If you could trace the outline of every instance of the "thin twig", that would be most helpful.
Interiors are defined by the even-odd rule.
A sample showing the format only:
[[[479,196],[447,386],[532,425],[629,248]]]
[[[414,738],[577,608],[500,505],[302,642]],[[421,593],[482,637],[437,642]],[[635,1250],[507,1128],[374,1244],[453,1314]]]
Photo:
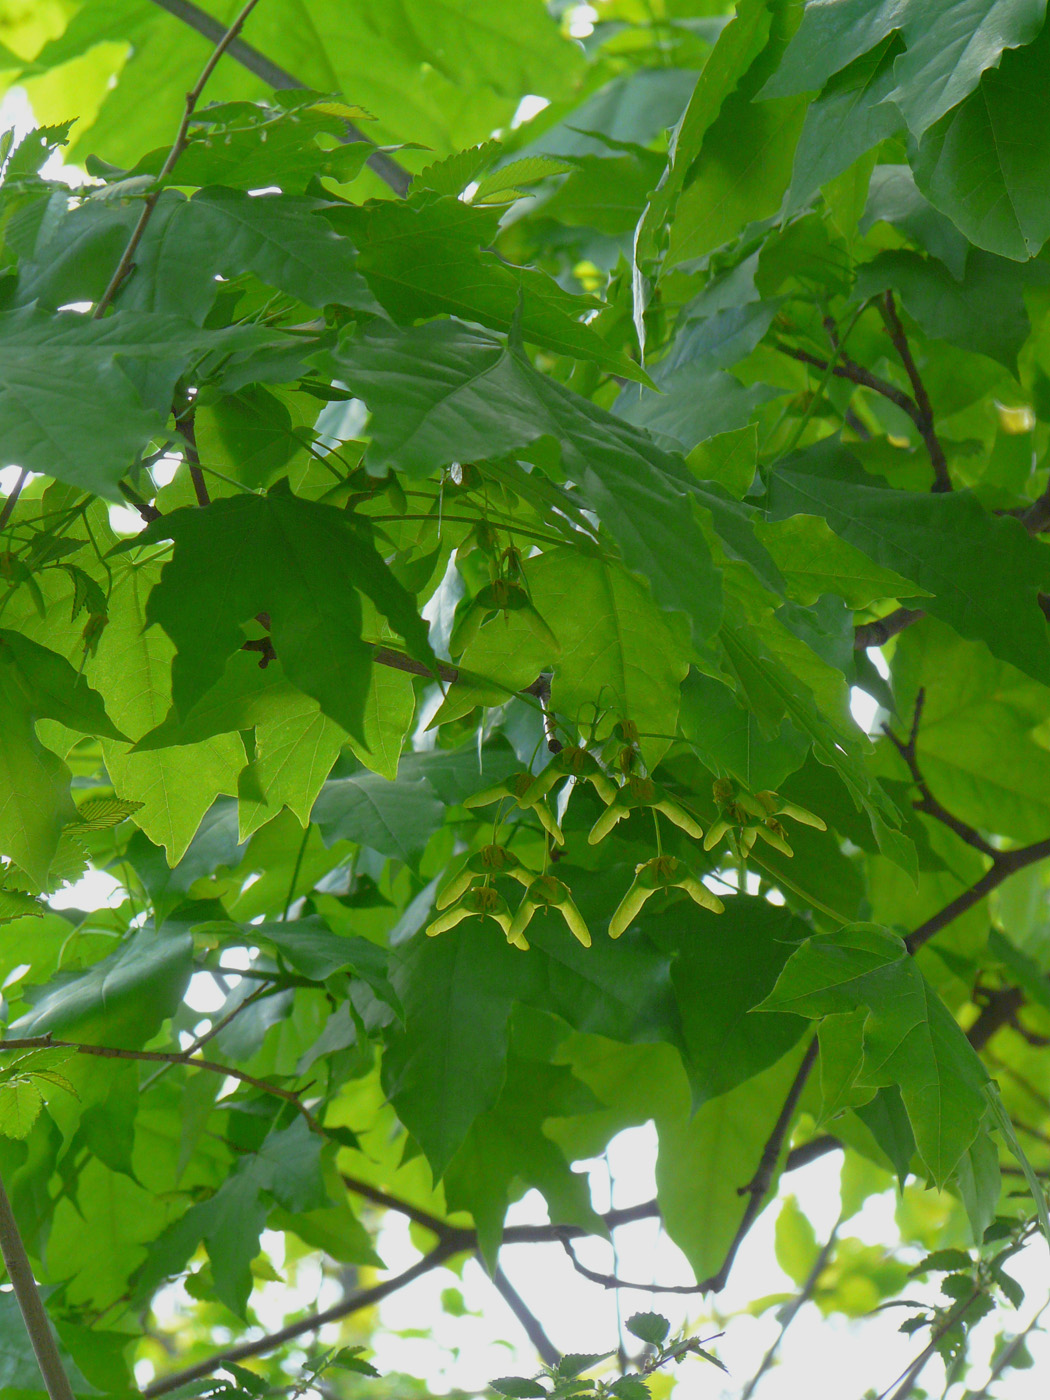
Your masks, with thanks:
[[[521,1325],[544,1364],[550,1367],[556,1366],[560,1359],[560,1354],[550,1341],[539,1321],[510,1282],[502,1268],[498,1266],[492,1276],[493,1285],[504,1299]]]
[[[281,985],[260,985],[229,1012],[214,1023],[188,1047],[185,1053],[188,1057],[198,1053],[201,1048],[223,1030],[248,1007],[257,1001],[286,990]]]
[[[945,454],[936,433],[931,401],[911,352],[905,331],[897,311],[892,290],[887,290],[879,303],[879,309],[912,386],[914,401],[919,411],[919,417],[914,419],[922,437],[934,472],[933,492],[944,492],[953,490]]]
[[[1016,1335],[1004,1349],[992,1367],[986,1381],[978,1392],[967,1392],[967,1400],[986,1400],[990,1387],[1012,1363],[1014,1358],[1029,1336],[1036,1328],[1043,1314],[1050,1305],[1049,1298],[1037,1312],[1023,1331]]]
[[[937,820],[954,832],[962,841],[994,860],[999,853],[976,829],[953,815],[935,798],[926,782],[919,765],[917,755],[917,741],[925,700],[925,690],[921,687],[917,694],[911,730],[907,741],[902,741],[888,724],[882,726],[882,731],[896,749],[908,768],[914,783],[919,788],[921,799],[913,803],[915,809]]]
[[[829,370],[835,376],[872,390],[893,403],[908,415],[920,430],[921,412],[911,396],[890,382],[879,377],[857,362],[845,357],[836,362],[828,360],[797,347],[790,346],[781,341],[773,341],[774,348],[786,356],[825,372]]]
[[[191,1056],[191,1052],[161,1052],[56,1040],[49,1033],[42,1036],[0,1040],[0,1051],[27,1050],[51,1047],[68,1048],[80,1054],[105,1058],[178,1065],[205,1070],[238,1080],[260,1091],[280,1098],[292,1105],[304,1118],[311,1130],[323,1135],[325,1130],[294,1092],[257,1078],[235,1067]]]
[[[0,513],[0,530],[5,527],[13,512],[29,474],[27,469],[22,467],[14,485],[9,493]]]
[[[1026,529],[1032,534],[1042,533],[1050,527],[1050,486],[1033,503],[1022,511],[1020,518]]]
[[[50,1400],[74,1400],[74,1394],[60,1356],[52,1327],[39,1293],[11,1205],[0,1179],[0,1251],[49,1396]]]
[[[1050,856],[1050,838],[1015,850],[997,852],[992,866],[979,880],[919,926],[906,940],[908,951],[913,953],[937,933],[983,899],[991,891],[1015,873]]]
[[[719,1292],[725,1285],[739,1248],[761,1210],[772,1180],[777,1160],[787,1137],[798,1102],[817,1060],[819,1049],[818,1038],[814,1035],[808,1047],[763,1150],[756,1172],[748,1184],[738,1189],[739,1194],[748,1196],[748,1202],[742,1219],[719,1270],[699,1286],[705,1291]]]
[[[188,142],[189,126],[197,103],[209,78],[223,55],[234,41],[259,0],[248,0],[237,16],[218,39],[194,86],[186,95],[184,110],[174,142],[157,177],[157,188],[145,198],[142,210],[117,266],[93,313],[93,319],[99,319],[104,315],[132,267],[134,256],[160,196],[160,185],[171,173]]]
[[[210,504],[210,498],[196,445],[194,411],[195,406],[191,403],[180,417],[176,418],[175,426],[185,441],[185,456],[198,506],[205,507]]]
[[[263,1355],[296,1338],[316,1330],[326,1324],[372,1306],[458,1254],[475,1252],[478,1247],[476,1230],[449,1226],[435,1248],[407,1270],[391,1279],[345,1298],[325,1311],[312,1314],[275,1332],[215,1354],[199,1364],[156,1381],[141,1392],[145,1400],[150,1400],[210,1374],[230,1361],[238,1362],[251,1357]],[[590,1233],[581,1227],[522,1225],[507,1228],[503,1235],[503,1245],[558,1242],[566,1232],[580,1236]],[[639,1220],[657,1217],[659,1213],[655,1201],[611,1211],[601,1217],[607,1229]],[[407,1204],[388,1197],[383,1203],[403,1212]]]
[[[433,1233],[441,1240],[456,1244],[463,1251],[477,1248],[477,1235],[474,1227],[454,1225],[407,1201],[369,1183],[344,1173],[341,1178],[348,1190],[384,1208],[397,1212]],[[564,1237],[579,1238],[592,1233],[583,1227],[548,1224],[508,1226],[503,1231],[501,1245],[544,1243],[560,1243]],[[654,1200],[629,1207],[613,1209],[600,1217],[607,1229],[659,1217],[658,1203]]]
[[[975,1284],[970,1294],[952,1307],[939,1324],[932,1330],[930,1340],[902,1375],[892,1384],[897,1386],[890,1397],[890,1386],[879,1396],[877,1400],[906,1400],[913,1392],[916,1383],[922,1371],[935,1352],[941,1339],[965,1314],[981,1294],[982,1290],[979,1284]]]
[[[386,1209],[392,1210],[403,1215],[414,1223],[432,1232],[440,1239],[447,1238],[451,1232],[459,1228],[401,1198],[393,1196],[370,1183],[343,1173],[342,1180],[347,1190]]]
[[[854,634],[854,649],[860,650],[872,647],[880,647],[900,632],[926,615],[924,610],[899,607],[885,617],[856,627]]]
[[[195,1365],[162,1378],[141,1390],[144,1400],[153,1400],[193,1381],[206,1377],[229,1362],[238,1362],[267,1353],[284,1344],[325,1325],[376,1305],[387,1297],[443,1264],[459,1250],[439,1243],[435,1249],[397,1276],[344,1298],[327,1309],[300,1319],[277,1331],[216,1353]]]
[[[805,1303],[811,1298],[833,1248],[841,1222],[840,1218],[835,1224],[828,1239],[818,1255],[799,1292],[788,1306],[782,1318],[779,1331],[764,1355],[758,1368],[741,1393],[740,1400],[749,1400],[763,1377],[773,1362],[784,1336]]]
[[[238,37],[226,46],[229,57],[254,74],[275,91],[306,90],[310,85],[275,63],[259,51]],[[189,0],[152,0],[160,7],[213,43],[219,42],[224,32],[223,25]],[[403,196],[408,192],[411,176],[384,151],[374,150],[365,162],[396,194]],[[350,144],[366,141],[372,144],[361,129],[347,120],[343,144]]]
[[[589,1280],[607,1289],[628,1289],[643,1292],[669,1294],[695,1294],[707,1291],[708,1284],[704,1283],[692,1285],[663,1285],[652,1282],[637,1282],[623,1279],[615,1275],[592,1270],[580,1261],[567,1233],[562,1233],[560,1241],[576,1272]]]
[[[157,519],[161,518],[162,512],[154,505],[144,500],[130,485],[122,481],[118,483],[118,488],[124,497],[137,511],[147,525]]]

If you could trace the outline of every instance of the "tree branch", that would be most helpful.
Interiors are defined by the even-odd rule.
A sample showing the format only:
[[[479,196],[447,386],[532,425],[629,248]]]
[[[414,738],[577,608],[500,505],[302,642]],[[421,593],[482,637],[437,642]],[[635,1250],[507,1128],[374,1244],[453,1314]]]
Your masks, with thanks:
[[[699,1286],[704,1291],[719,1292],[725,1285],[739,1248],[761,1210],[771,1183],[777,1160],[790,1128],[795,1109],[818,1057],[819,1043],[815,1034],[808,1047],[763,1150],[756,1172],[748,1184],[738,1189],[739,1194],[750,1197],[743,1217],[719,1270]]]
[[[222,56],[234,41],[258,0],[248,0],[232,23],[221,33],[193,88],[186,95],[183,115],[173,144],[157,177],[158,185],[170,174],[188,143],[188,131],[193,112],[207,82]],[[145,198],[142,210],[115,270],[93,313],[93,319],[102,318],[132,268],[134,256],[160,196],[160,188],[156,189]]]
[[[347,1190],[386,1209],[393,1210],[433,1233],[440,1239],[448,1239],[453,1232],[466,1233],[462,1228],[453,1225],[401,1198],[393,1196],[372,1184],[342,1172],[341,1178]]]
[[[50,1400],[74,1400],[74,1395],[59,1354],[56,1339],[37,1287],[12,1208],[2,1181],[0,1179],[0,1251],[49,1396]]]
[[[911,418],[922,433],[921,411],[911,396],[890,382],[874,374],[864,366],[846,357],[840,358],[837,363],[833,363],[800,348],[790,346],[780,341],[774,341],[774,348],[789,357],[827,373],[830,364],[832,375],[869,389],[892,402]]]
[[[235,38],[226,46],[229,56],[276,91],[309,89],[309,85],[239,38]],[[215,44],[224,34],[222,24],[189,0],[153,0],[154,3]],[[407,192],[411,178],[408,173],[384,152],[375,149],[365,162],[397,195],[404,196]],[[369,140],[362,130],[348,120],[344,145]]]
[[[1017,1013],[1024,1004],[1025,998],[1023,991],[1016,987],[1004,987],[990,996],[966,1034],[971,1046],[978,1051],[984,1048],[996,1033],[1005,1026],[1012,1024]]]
[[[981,1294],[982,1290],[979,1284],[975,1284],[972,1291],[966,1298],[955,1304],[932,1331],[930,1340],[898,1380],[890,1400],[904,1400],[913,1393],[915,1385],[922,1371],[935,1352],[941,1339],[956,1323],[960,1322],[965,1314]],[[891,1386],[879,1396],[877,1400],[885,1400],[890,1392]]]
[[[1030,1335],[1037,1327],[1042,1315],[1050,1305],[1050,1298],[1033,1317],[1025,1329],[1014,1337],[1000,1354],[990,1371],[987,1380],[978,1392],[967,1391],[968,1400],[987,1400],[990,1387],[1009,1366]]]
[[[156,1381],[141,1392],[145,1400],[151,1400],[212,1373],[229,1361],[235,1362],[268,1353],[286,1342],[316,1330],[327,1323],[373,1306],[400,1289],[460,1253],[474,1252],[477,1248],[477,1235],[474,1229],[446,1226],[435,1217],[429,1216],[429,1220],[444,1227],[448,1231],[434,1249],[408,1269],[395,1277],[345,1298],[325,1311],[312,1314],[277,1331],[218,1353],[196,1365]],[[556,1243],[566,1235],[581,1236],[590,1233],[581,1227],[546,1225],[521,1225],[505,1229],[502,1245],[525,1243]],[[656,1201],[610,1211],[600,1218],[608,1229],[642,1219],[659,1217]],[[406,1214],[410,1211],[427,1216],[404,1202],[384,1197],[380,1203]],[[369,1187],[366,1192],[359,1190],[368,1183],[356,1182],[350,1189],[373,1198],[384,1195]]]
[[[772,1364],[783,1338],[804,1304],[811,1298],[833,1248],[841,1221],[836,1221],[829,1237],[819,1253],[799,1292],[791,1302],[783,1315],[779,1331],[764,1355],[758,1368],[741,1393],[740,1400],[749,1400],[764,1375]]]
[[[544,1364],[554,1368],[560,1360],[560,1354],[548,1338],[541,1324],[512,1285],[501,1267],[497,1266],[492,1278],[493,1285],[505,1300],[524,1330]]]
[[[933,795],[922,774],[917,758],[917,741],[925,700],[925,688],[920,688],[917,694],[912,724],[908,740],[903,742],[894,733],[888,724],[882,726],[882,732],[891,742],[907,766],[914,782],[921,794],[920,800],[913,803],[914,809],[938,820],[952,831],[964,842],[994,860],[999,853],[973,827],[952,815]]]
[[[21,468],[18,476],[0,511],[0,530],[6,525],[13,512],[29,474],[27,468]]]
[[[856,627],[854,634],[854,649],[859,650],[871,647],[879,647],[903,630],[926,615],[924,610],[899,607],[885,617]]]
[[[376,1305],[384,1299],[443,1264],[460,1250],[440,1243],[437,1247],[406,1270],[390,1279],[344,1298],[324,1311],[311,1314],[277,1331],[219,1352],[195,1365],[160,1379],[142,1390],[143,1400],[151,1400],[211,1374],[228,1362],[237,1362],[268,1353],[283,1344],[318,1329],[324,1325]]]
[[[1015,850],[997,852],[989,869],[980,879],[916,929],[906,940],[908,951],[913,953],[948,924],[978,903],[993,889],[1020,870],[1050,856],[1050,838]]]
[[[879,309],[912,386],[918,417],[912,417],[922,436],[934,473],[933,492],[951,491],[952,484],[945,455],[935,430],[932,405],[912,354],[903,325],[897,311],[892,291],[887,290],[879,304]]]
[[[71,1049],[80,1054],[105,1058],[186,1066],[205,1070],[235,1079],[268,1094],[278,1097],[292,1105],[303,1117],[312,1131],[325,1136],[324,1128],[294,1092],[257,1078],[235,1067],[193,1057],[190,1050],[183,1052],[161,1052],[56,1040],[49,1033],[42,1036],[0,1040],[0,1051],[27,1050],[51,1047]]]
[[[210,498],[198,454],[195,433],[194,405],[192,402],[175,421],[175,426],[184,439],[186,446],[185,456],[198,505],[204,507],[210,505]]]
[[[707,1285],[702,1283],[693,1285],[663,1285],[650,1282],[634,1282],[622,1279],[613,1274],[602,1273],[592,1270],[580,1261],[573,1247],[569,1237],[566,1233],[561,1236],[560,1241],[574,1268],[581,1276],[608,1289],[629,1289],[643,1292],[667,1294],[695,1294],[706,1291]]]

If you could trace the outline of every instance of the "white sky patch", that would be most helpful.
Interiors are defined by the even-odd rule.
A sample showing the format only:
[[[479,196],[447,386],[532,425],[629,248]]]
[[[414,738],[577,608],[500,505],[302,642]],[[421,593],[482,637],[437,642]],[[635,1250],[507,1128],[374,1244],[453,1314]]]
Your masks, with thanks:
[[[549,105],[549,99],[533,94],[526,94],[521,100],[511,120],[510,126],[512,130],[517,128],[531,120]]]
[[[123,885],[106,871],[90,869],[76,881],[49,897],[48,902],[52,908],[59,910],[72,909],[94,910],[101,907],[116,908],[124,902],[126,896]]]
[[[109,523],[115,533],[120,535],[139,534],[144,527],[145,523],[137,511],[130,507],[119,505],[111,505],[109,509]]]

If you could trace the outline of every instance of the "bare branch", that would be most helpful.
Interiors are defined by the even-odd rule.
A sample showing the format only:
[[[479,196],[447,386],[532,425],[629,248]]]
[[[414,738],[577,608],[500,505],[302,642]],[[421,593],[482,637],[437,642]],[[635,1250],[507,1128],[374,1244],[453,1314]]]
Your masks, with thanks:
[[[707,1285],[703,1283],[694,1285],[663,1285],[650,1282],[634,1282],[622,1279],[615,1275],[592,1270],[580,1261],[573,1247],[569,1237],[567,1233],[561,1235],[561,1243],[575,1270],[585,1278],[607,1289],[629,1289],[643,1292],[669,1294],[695,1294],[707,1291]]]
[[[393,1196],[374,1185],[342,1172],[342,1181],[349,1191],[386,1209],[393,1210],[433,1233],[440,1239],[448,1239],[454,1234],[466,1236],[474,1233],[453,1225],[401,1198]]]
[[[827,373],[830,364],[832,375],[869,389],[892,402],[911,418],[921,432],[921,412],[912,398],[905,392],[890,382],[874,374],[864,366],[846,357],[841,357],[837,363],[833,363],[798,347],[792,347],[781,341],[774,341],[774,348],[789,357]]]
[[[287,1342],[316,1330],[321,1326],[372,1306],[458,1254],[477,1250],[477,1231],[449,1226],[447,1236],[429,1253],[408,1269],[391,1279],[347,1297],[323,1312],[314,1313],[282,1329],[218,1353],[198,1364],[157,1381],[142,1391],[143,1400],[150,1400],[210,1374],[228,1362],[266,1354]],[[505,1229],[502,1244],[558,1242],[567,1235],[582,1236],[590,1233],[581,1227],[519,1225]],[[607,1228],[659,1216],[658,1206],[654,1201],[611,1211],[601,1218]],[[407,1214],[407,1203],[387,1198],[381,1203]],[[364,1183],[357,1182],[351,1189],[363,1194],[359,1189]]]
[[[828,1239],[819,1253],[799,1292],[789,1305],[782,1318],[779,1332],[764,1355],[758,1368],[741,1393],[740,1400],[749,1400],[764,1375],[772,1364],[785,1334],[803,1306],[812,1296],[819,1278],[825,1267],[835,1243],[840,1221],[836,1221]]]
[[[195,433],[194,406],[191,402],[180,417],[176,418],[175,426],[182,436],[186,445],[185,456],[198,505],[204,507],[210,504],[210,498],[198,454]]]
[[[904,1400],[913,1393],[915,1385],[923,1369],[934,1354],[941,1339],[965,1314],[981,1294],[980,1285],[975,1284],[971,1293],[952,1307],[937,1326],[933,1328],[930,1339],[921,1352],[898,1379],[900,1383],[890,1396],[890,1388],[882,1392],[877,1400]]]
[[[906,940],[908,951],[913,953],[943,928],[982,900],[993,889],[1020,870],[1050,856],[1050,838],[1015,850],[996,852],[993,863],[984,876],[916,929]]]
[[[401,1273],[372,1287],[347,1296],[327,1309],[300,1319],[277,1331],[219,1352],[191,1367],[162,1378],[143,1389],[141,1393],[145,1400],[154,1400],[188,1383],[209,1375],[229,1362],[238,1362],[270,1352],[285,1343],[312,1332],[326,1324],[374,1306],[387,1297],[443,1264],[458,1251],[451,1245],[439,1244],[436,1248]]]

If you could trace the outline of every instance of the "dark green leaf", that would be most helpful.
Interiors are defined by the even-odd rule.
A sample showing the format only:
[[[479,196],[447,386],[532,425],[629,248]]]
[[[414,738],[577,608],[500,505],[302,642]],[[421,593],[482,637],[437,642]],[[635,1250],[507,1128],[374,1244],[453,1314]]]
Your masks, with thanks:
[[[646,1343],[658,1347],[662,1345],[670,1330],[670,1323],[664,1316],[651,1312],[646,1313],[636,1313],[629,1317],[624,1324],[628,1331]]]
[[[364,742],[363,722],[372,664],[372,648],[361,639],[361,591],[402,634],[411,653],[429,661],[432,657],[424,626],[410,597],[385,566],[369,536],[343,513],[276,489],[265,498],[247,494],[216,501],[206,509],[184,508],[149,527],[150,538],[174,538],[177,548],[148,604],[148,622],[161,624],[179,649],[172,672],[173,703],[184,716],[220,677],[227,659],[245,640],[240,626],[262,612],[269,615],[274,646],[287,676],[337,722]],[[221,608],[216,608],[216,566],[224,577]],[[199,625],[203,616],[210,616],[207,630]]]

